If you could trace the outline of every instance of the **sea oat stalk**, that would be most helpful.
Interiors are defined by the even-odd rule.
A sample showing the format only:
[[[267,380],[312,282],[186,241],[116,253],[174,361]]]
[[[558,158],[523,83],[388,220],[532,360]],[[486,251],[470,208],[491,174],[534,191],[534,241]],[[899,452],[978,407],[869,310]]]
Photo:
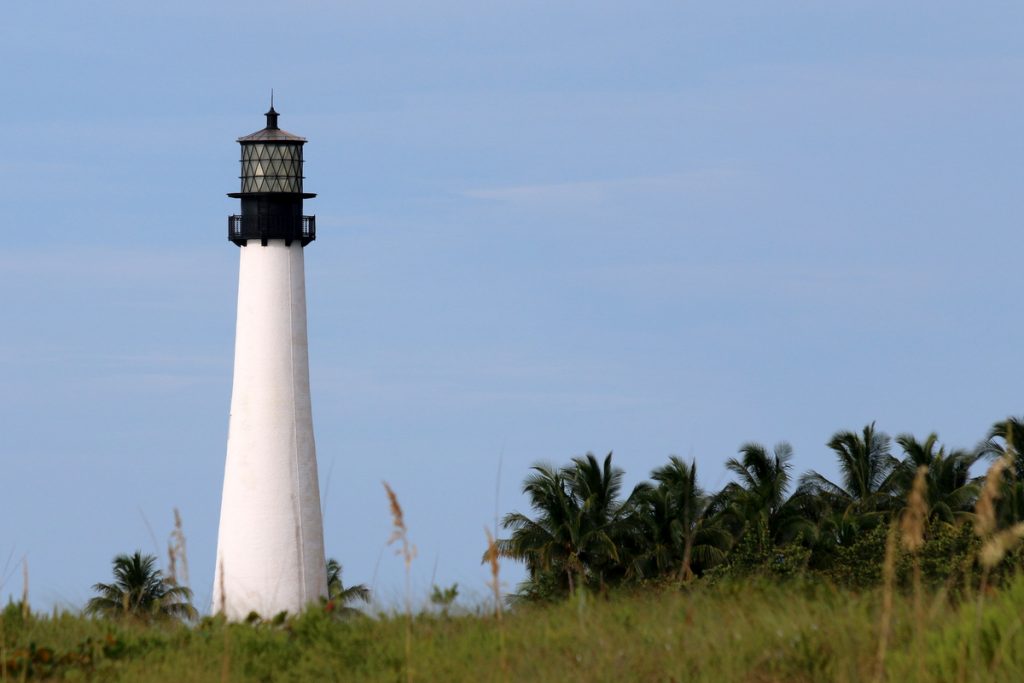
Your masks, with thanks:
[[[495,603],[495,617],[499,622],[502,617],[502,609],[500,585],[500,576],[499,553],[494,537],[489,528],[485,526],[484,528],[488,543],[487,554],[487,560],[491,569],[492,580],[487,584],[492,590]]]
[[[168,573],[169,579],[177,585],[189,586],[189,576],[185,537],[180,513],[178,508],[173,508],[175,526],[170,535],[168,546],[168,558],[169,564]]]
[[[406,678],[409,683],[414,679],[411,664],[412,623],[411,572],[411,563],[417,553],[416,547],[409,542],[403,511],[395,493],[387,482],[382,482],[387,494],[393,521],[393,530],[387,544],[400,543],[400,547],[396,550],[396,554],[402,556],[405,564],[405,587],[406,629],[405,650],[406,660]]]
[[[230,626],[226,619],[226,592],[224,589],[224,564],[222,560],[219,564],[220,598],[220,613],[225,619],[222,626],[224,630],[224,639],[223,643],[224,647],[222,654],[221,665],[221,683],[228,683],[230,679],[231,662],[230,651]]]
[[[900,529],[902,546],[912,555],[913,565],[913,583],[914,611],[916,626],[914,633],[914,649],[919,669],[918,674],[923,680],[924,672],[924,657],[922,637],[925,631],[925,618],[923,605],[920,552],[924,544],[925,529],[929,511],[926,498],[927,488],[926,480],[929,468],[925,465],[920,465],[917,470],[908,500],[900,519]]]
[[[1000,490],[1003,479],[1003,474],[1012,464],[1012,455],[1008,453],[994,462],[986,474],[982,490],[975,507],[974,529],[976,534],[984,539],[995,531],[997,522],[996,518],[995,503],[1001,496]]]
[[[891,625],[895,571],[895,558],[898,548],[896,524],[891,524],[887,535],[886,550],[883,565],[883,601],[879,627],[879,639],[876,657],[875,675],[874,680],[879,683],[885,679],[885,661]]]
[[[981,602],[987,590],[990,572],[1002,559],[1009,546],[1009,538],[997,534],[996,503],[1001,496],[1001,489],[1004,478],[1004,471],[1008,470],[1013,462],[1013,450],[1008,440],[1007,452],[993,463],[986,474],[981,493],[975,507],[974,531],[982,540],[982,546],[978,556],[982,569],[978,610],[980,619]]]
[[[21,610],[23,619],[27,619],[30,613],[29,598],[29,574],[27,556],[23,558],[23,586]]]
[[[499,663],[506,679],[508,678],[508,667],[505,644],[504,624],[502,618],[502,609],[500,575],[499,552],[494,537],[489,528],[484,527],[488,543],[487,554],[487,560],[490,565],[492,578],[488,585],[492,590],[494,598],[495,618],[497,623],[499,639]]]

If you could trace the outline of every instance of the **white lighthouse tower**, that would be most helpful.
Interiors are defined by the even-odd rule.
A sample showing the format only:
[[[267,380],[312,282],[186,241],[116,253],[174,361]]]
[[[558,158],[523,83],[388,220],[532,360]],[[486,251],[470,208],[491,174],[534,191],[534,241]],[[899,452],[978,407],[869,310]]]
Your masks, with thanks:
[[[267,618],[285,610],[294,614],[327,593],[323,532],[310,399],[304,273],[304,247],[315,239],[315,216],[303,216],[303,200],[316,195],[303,192],[303,138],[280,129],[272,103],[264,129],[241,138],[241,191],[228,196],[241,199],[241,214],[229,217],[229,239],[241,247],[234,369],[227,450],[215,574],[213,610],[237,621],[254,612]]]

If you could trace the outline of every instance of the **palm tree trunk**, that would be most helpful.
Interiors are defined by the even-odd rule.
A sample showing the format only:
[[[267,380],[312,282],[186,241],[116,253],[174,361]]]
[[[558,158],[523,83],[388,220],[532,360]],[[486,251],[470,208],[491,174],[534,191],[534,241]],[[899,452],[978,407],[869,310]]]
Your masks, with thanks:
[[[688,533],[685,540],[683,558],[679,578],[681,583],[685,583],[693,578],[693,574],[691,566],[692,550],[694,539],[694,534]]]

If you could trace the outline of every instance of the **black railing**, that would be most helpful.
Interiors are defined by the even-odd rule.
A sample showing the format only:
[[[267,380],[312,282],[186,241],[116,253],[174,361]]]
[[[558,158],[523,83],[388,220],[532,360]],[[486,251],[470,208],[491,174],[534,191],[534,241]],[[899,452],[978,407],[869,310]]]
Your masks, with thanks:
[[[300,222],[291,217],[271,216],[254,216],[230,215],[228,222],[228,239],[240,245],[244,245],[249,239],[259,239],[263,245],[270,239],[284,239],[288,243],[295,240],[301,241],[304,246],[316,238],[316,217],[303,215]]]

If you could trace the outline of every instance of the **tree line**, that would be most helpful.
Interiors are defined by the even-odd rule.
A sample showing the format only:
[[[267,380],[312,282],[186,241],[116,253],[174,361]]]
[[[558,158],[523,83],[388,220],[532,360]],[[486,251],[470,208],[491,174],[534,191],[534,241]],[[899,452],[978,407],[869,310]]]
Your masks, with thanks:
[[[907,433],[893,439],[870,423],[859,431],[837,431],[826,444],[837,460],[839,476],[836,482],[811,469],[794,480],[790,444],[783,442],[770,449],[758,443],[746,443],[724,464],[734,479],[717,492],[707,492],[699,483],[696,463],[672,456],[624,496],[622,469],[613,466],[610,452],[601,462],[592,454],[574,458],[568,465],[534,464],[522,487],[532,509],[532,516],[515,511],[503,517],[502,526],[509,534],[497,542],[500,555],[523,562],[529,574],[514,597],[524,600],[554,599],[584,588],[601,592],[614,587],[672,583],[685,584],[701,576],[709,580],[754,573],[782,576],[810,573],[856,589],[880,582],[888,537],[903,514],[916,482],[920,513],[920,544],[900,554],[897,570],[906,577],[912,560],[931,582],[977,582],[982,573],[981,551],[988,537],[1004,539],[993,571],[984,570],[986,580],[996,580],[1019,567],[1024,556],[1008,539],[1024,536],[1024,418],[1012,417],[994,424],[984,440],[974,449],[947,449],[933,432],[922,441]],[[973,474],[976,463],[999,463],[987,473]]]

